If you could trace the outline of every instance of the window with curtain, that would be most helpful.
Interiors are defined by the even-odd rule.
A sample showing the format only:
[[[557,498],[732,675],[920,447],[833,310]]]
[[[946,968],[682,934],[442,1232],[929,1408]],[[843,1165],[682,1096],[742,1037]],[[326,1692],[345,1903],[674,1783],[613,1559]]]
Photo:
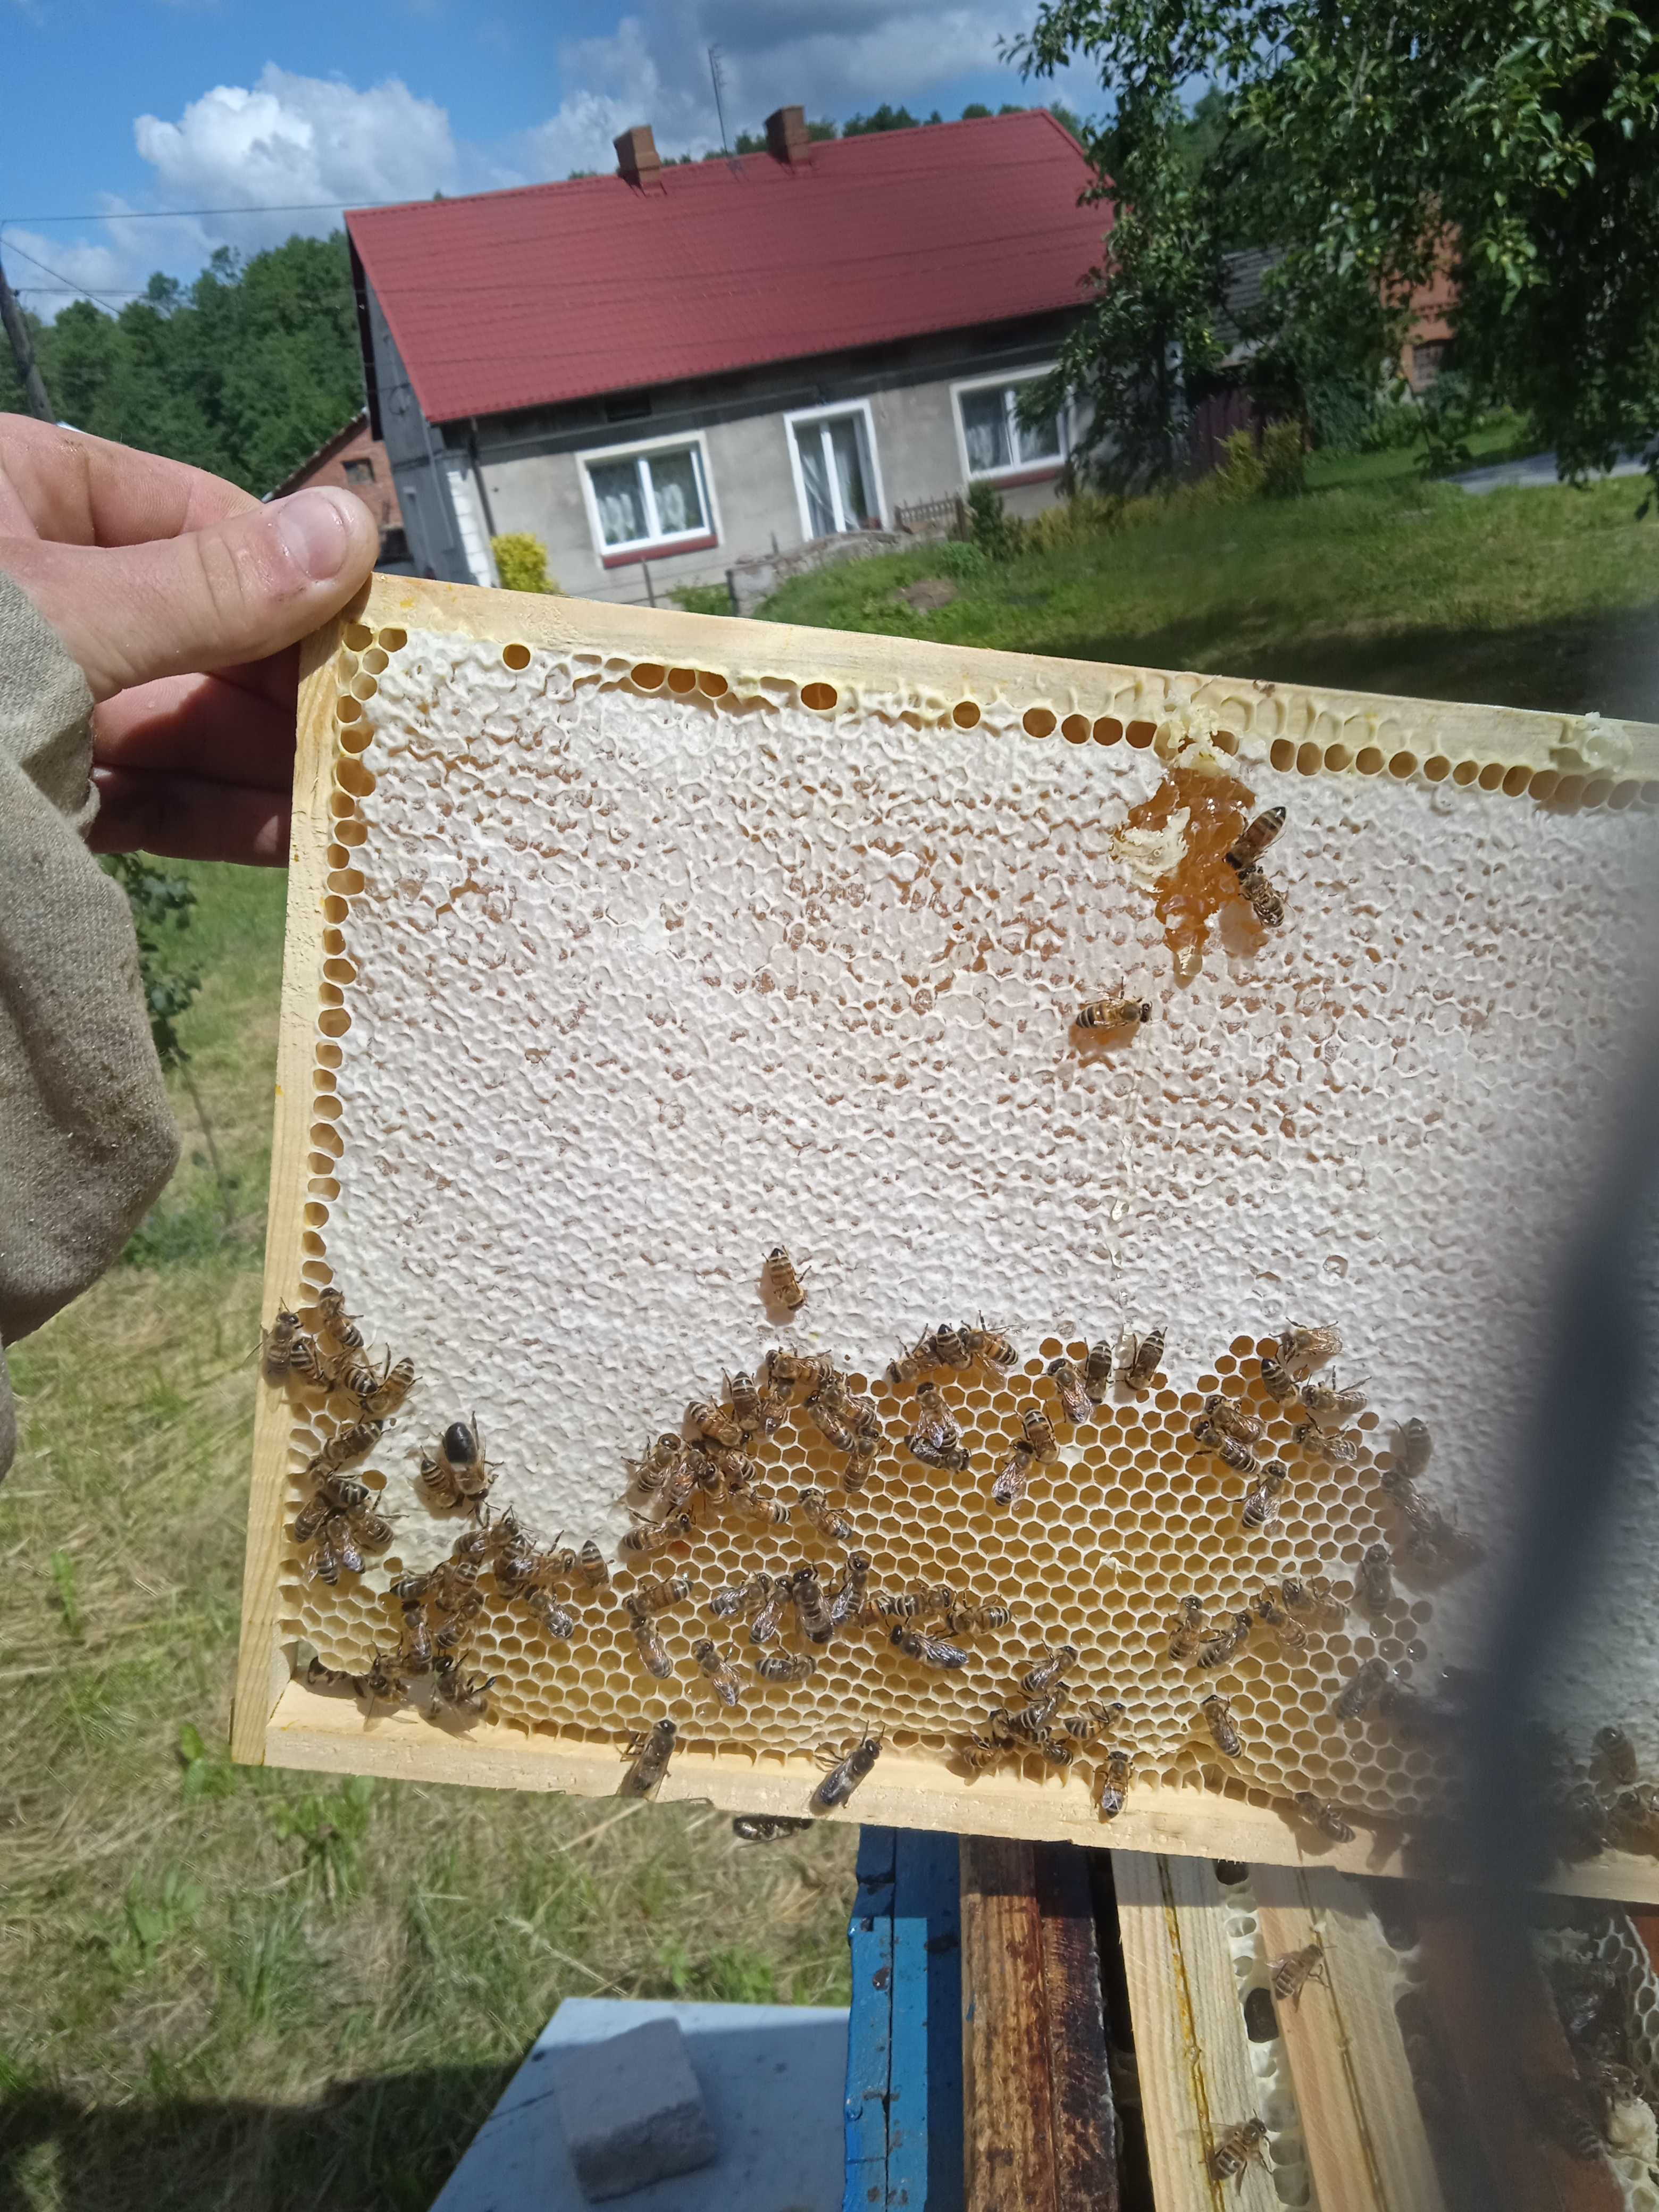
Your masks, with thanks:
[[[1032,380],[1027,379],[1002,385],[980,386],[957,392],[970,478],[1061,462],[1065,456],[1059,413],[1050,411],[1029,426],[1019,418],[1019,400]]]
[[[710,527],[701,449],[695,444],[586,463],[606,551],[707,533]]]
[[[805,523],[809,538],[880,526],[879,505],[876,495],[866,417],[860,408],[848,412],[797,420],[793,426],[806,509]]]

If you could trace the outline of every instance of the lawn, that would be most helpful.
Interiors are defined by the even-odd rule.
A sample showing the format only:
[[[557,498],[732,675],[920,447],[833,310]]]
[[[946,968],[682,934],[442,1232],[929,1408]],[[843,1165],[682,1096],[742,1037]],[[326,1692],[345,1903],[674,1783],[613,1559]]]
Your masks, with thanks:
[[[726,1819],[694,1807],[638,1808],[434,1788],[343,1783],[233,1768],[224,1756],[240,1581],[284,884],[277,876],[203,867],[193,956],[205,983],[181,1027],[229,1193],[227,1201],[191,1093],[177,1091],[186,1159],[127,1265],[11,1355],[25,1442],[0,1500],[0,1677],[8,1705],[0,1783],[0,2206],[38,2212],[425,2208],[558,1999],[571,1993],[843,2002],[854,1835],[845,1828],[762,1850],[734,1844]]]
[[[1493,492],[1479,498],[1415,477],[1408,454],[1379,454],[1356,481],[1352,464],[1316,465],[1309,496],[1217,507],[1000,564],[979,562],[944,544],[822,571],[787,584],[764,607],[769,618],[1019,651],[1308,684],[1659,720],[1659,519],[1637,520],[1641,482]],[[916,612],[897,597],[900,587],[926,575],[949,575],[958,595],[936,611]]]

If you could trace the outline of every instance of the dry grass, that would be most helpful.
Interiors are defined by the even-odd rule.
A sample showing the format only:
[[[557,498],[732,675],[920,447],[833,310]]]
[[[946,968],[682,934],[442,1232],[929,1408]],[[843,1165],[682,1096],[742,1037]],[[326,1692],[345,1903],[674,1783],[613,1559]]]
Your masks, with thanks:
[[[224,1754],[237,1620],[258,1300],[258,1262],[279,947],[280,885],[204,870],[197,954],[210,981],[185,1025],[199,1086],[238,1188],[239,1221],[224,1237],[207,1162],[186,1163],[149,1246],[185,1254],[167,1264],[125,1267],[12,1355],[25,1446],[0,1499],[0,1686],[8,1706],[0,1776],[0,2206],[59,2212],[161,2204],[182,2212],[425,2206],[559,1998],[572,1993],[844,2002],[853,1833],[836,1829],[763,1851],[734,1845],[725,1819],[693,1807],[639,1809],[422,1787],[339,1783],[231,1767]]]

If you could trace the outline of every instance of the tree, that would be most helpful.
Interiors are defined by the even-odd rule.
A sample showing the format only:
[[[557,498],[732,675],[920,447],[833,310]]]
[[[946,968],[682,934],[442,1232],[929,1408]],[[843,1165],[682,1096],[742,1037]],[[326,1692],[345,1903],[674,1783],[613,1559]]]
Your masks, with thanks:
[[[895,107],[884,102],[868,115],[856,115],[848,118],[842,127],[842,137],[848,137],[919,127],[921,121],[902,106]]]
[[[1093,149],[1123,211],[1101,264],[1106,288],[1065,362],[1076,390],[1157,381],[1165,319],[1109,295],[1173,289],[1220,318],[1224,298],[1224,246],[1244,235],[1281,249],[1255,328],[1264,370],[1328,389],[1370,386],[1410,321],[1412,291],[1444,269],[1455,283],[1454,359],[1480,392],[1527,411],[1570,477],[1607,465],[1620,449],[1648,445],[1659,422],[1659,5],[1643,0],[1406,0],[1388,10],[1328,8],[1322,0],[1200,0],[1173,12],[1157,0],[1043,0],[1033,30],[1013,51],[1037,76],[1085,56],[1118,97],[1116,117]],[[1196,77],[1213,86],[1201,137],[1178,96]],[[1176,146],[1193,172],[1190,193],[1165,189]],[[1198,355],[1181,361],[1176,380],[1189,393],[1208,364]]]

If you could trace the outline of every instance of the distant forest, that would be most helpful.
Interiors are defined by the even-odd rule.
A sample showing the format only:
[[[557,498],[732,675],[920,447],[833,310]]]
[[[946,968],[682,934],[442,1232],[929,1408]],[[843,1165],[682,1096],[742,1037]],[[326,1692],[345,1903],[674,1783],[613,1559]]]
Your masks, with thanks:
[[[41,373],[57,417],[88,432],[191,462],[263,495],[352,418],[364,402],[345,236],[338,230],[323,240],[298,237],[246,259],[222,246],[191,284],[154,274],[144,295],[112,313],[87,300],[75,301],[48,325],[25,311]],[[884,103],[869,115],[850,118],[838,135],[851,137],[939,122]],[[0,410],[26,411],[25,397],[9,349],[0,341]],[[744,131],[736,140],[738,152],[764,150],[764,136]],[[817,139],[838,136],[834,124],[811,125]],[[964,120],[992,112],[977,103],[964,110]],[[1053,111],[1073,130],[1077,118],[1057,106]]]

